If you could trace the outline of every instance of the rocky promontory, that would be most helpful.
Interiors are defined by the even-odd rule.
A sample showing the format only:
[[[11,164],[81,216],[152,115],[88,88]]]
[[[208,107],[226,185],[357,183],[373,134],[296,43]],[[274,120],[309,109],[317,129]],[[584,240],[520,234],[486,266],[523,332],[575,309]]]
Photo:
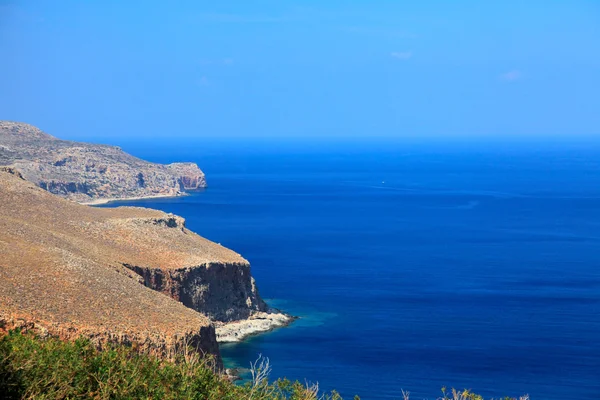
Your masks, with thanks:
[[[119,147],[60,140],[28,124],[0,120],[0,165],[15,167],[28,180],[50,192],[78,202],[96,203],[106,201],[133,198],[176,196],[183,194],[187,190],[195,190],[206,186],[205,176],[195,163],[175,163],[166,165],[147,162],[124,152]]]
[[[128,344],[147,352],[166,355],[188,345],[201,352],[215,355],[219,361],[218,337],[241,337],[249,333],[239,325],[269,316],[278,320],[292,320],[287,316],[270,310],[260,297],[250,273],[250,265],[239,254],[207,240],[187,229],[183,218],[155,210],[133,207],[98,208],[77,204],[50,193],[25,180],[23,175],[13,167],[0,167],[0,331],[20,327],[70,340],[84,334],[100,346],[112,342]],[[259,330],[265,331],[282,324],[277,322],[270,325],[263,322]]]

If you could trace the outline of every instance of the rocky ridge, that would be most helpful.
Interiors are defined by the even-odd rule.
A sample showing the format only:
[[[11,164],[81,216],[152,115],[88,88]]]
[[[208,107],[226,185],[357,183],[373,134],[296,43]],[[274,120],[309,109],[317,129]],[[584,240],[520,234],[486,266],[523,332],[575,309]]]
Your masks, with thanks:
[[[0,120],[0,165],[11,166],[19,170],[26,179],[50,192],[78,202],[97,202],[130,198],[176,196],[184,194],[186,190],[193,190],[205,187],[206,183],[204,174],[195,163],[176,163],[165,165],[148,162],[123,152],[120,147],[60,140],[28,124]]]

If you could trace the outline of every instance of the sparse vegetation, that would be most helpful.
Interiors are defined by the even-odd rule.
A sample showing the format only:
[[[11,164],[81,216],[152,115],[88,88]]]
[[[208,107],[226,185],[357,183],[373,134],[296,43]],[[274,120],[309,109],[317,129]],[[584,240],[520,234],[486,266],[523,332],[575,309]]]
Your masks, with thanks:
[[[251,366],[251,380],[243,385],[235,385],[225,376],[216,372],[211,358],[200,358],[197,353],[179,354],[169,361],[138,353],[134,349],[124,346],[116,346],[100,351],[87,339],[80,339],[73,342],[64,342],[54,338],[42,339],[15,330],[0,338],[0,391],[5,399],[168,399],[237,400],[343,400],[336,392],[320,394],[318,384],[303,383],[280,379],[271,383],[267,381],[271,368],[268,358],[259,357]],[[468,391],[444,390],[440,400],[482,400],[483,398]],[[409,400],[408,392],[399,392],[399,399]],[[519,400],[528,400],[527,396]]]

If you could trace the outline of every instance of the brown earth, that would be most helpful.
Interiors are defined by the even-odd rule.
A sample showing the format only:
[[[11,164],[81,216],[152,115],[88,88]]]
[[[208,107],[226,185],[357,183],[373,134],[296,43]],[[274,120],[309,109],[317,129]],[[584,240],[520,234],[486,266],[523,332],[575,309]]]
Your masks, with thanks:
[[[217,320],[226,321],[244,318],[255,311],[265,311],[267,307],[260,298],[250,274],[249,264],[238,254],[203,238],[185,228],[183,218],[153,210],[133,207],[97,208],[77,204],[49,193],[22,178],[16,170],[4,167],[0,174],[0,329],[23,326],[68,339],[84,334],[100,344],[110,342],[130,343],[152,353],[167,354],[186,344],[191,345],[201,351],[218,355],[214,328],[206,314]]]

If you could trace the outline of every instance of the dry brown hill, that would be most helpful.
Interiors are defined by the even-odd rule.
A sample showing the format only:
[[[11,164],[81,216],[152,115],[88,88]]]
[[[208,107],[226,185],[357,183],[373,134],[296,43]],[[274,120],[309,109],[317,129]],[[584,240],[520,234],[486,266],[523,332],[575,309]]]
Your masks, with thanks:
[[[214,328],[204,313],[216,320],[227,321],[244,318],[256,311],[266,311],[266,306],[257,293],[247,262],[237,253],[204,239],[185,228],[183,218],[155,210],[128,207],[110,208],[96,208],[77,204],[46,192],[24,179],[14,170],[2,168],[11,172],[0,171],[0,326],[7,328],[35,323],[37,329],[69,339],[84,333],[100,342],[112,341],[134,343],[154,352],[164,352],[186,341],[194,343],[201,350],[218,354]]]

